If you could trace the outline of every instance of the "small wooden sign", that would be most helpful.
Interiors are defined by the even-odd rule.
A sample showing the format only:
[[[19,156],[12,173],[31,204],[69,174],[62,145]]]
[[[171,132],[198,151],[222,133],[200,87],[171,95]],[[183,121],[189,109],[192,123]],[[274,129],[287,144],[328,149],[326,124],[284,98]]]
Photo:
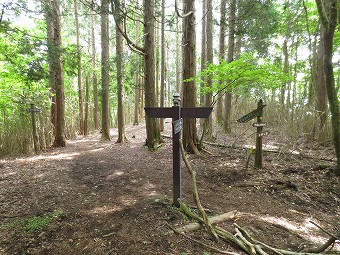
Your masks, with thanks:
[[[267,122],[262,122],[260,123],[253,123],[252,126],[255,127],[266,127],[267,126]]]
[[[267,135],[270,133],[267,131],[263,132],[258,133],[258,137],[262,137]]]
[[[36,113],[41,112],[41,109],[39,108],[30,108],[29,107],[28,112],[31,112]]]
[[[173,121],[172,125],[173,125],[174,134],[175,134],[179,133],[182,129],[182,118],[174,121]]]

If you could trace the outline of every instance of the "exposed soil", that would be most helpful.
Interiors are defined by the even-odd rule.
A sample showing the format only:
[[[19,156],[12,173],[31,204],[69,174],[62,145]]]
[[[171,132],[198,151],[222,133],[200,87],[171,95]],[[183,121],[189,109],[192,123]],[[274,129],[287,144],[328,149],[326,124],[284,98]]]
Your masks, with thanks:
[[[217,254],[181,236],[175,234],[165,235],[169,230],[167,223],[175,227],[188,223],[171,204],[172,194],[172,147],[170,139],[165,138],[165,144],[155,152],[148,151],[143,145],[145,138],[145,126],[128,126],[126,131],[129,141],[125,144],[116,144],[117,134],[112,129],[112,142],[100,142],[100,133],[68,142],[66,148],[51,149],[37,156],[5,159],[0,160],[0,254],[9,255],[20,254],[104,254]],[[316,223],[331,232],[335,232],[335,226],[339,227],[340,211],[340,178],[335,176],[331,166],[335,165],[335,161],[321,161],[320,157],[335,158],[331,149],[324,148],[321,150],[309,149],[311,157],[305,158],[300,155],[264,152],[264,169],[253,169],[253,155],[246,171],[245,166],[248,150],[206,145],[206,152],[201,156],[189,155],[189,159],[197,175],[199,191],[203,206],[212,214],[219,214],[234,210],[243,213],[233,221],[227,221],[219,225],[233,232],[233,222],[245,228],[259,240],[284,249],[297,250],[300,245],[314,247],[328,239],[327,235],[309,221]],[[60,212],[52,221],[41,229],[30,231],[17,222],[22,222],[35,216],[42,218]],[[196,239],[226,250],[241,253],[243,252],[224,242],[215,243],[204,229],[187,234]],[[190,179],[183,164],[183,198],[186,203],[193,205]],[[236,139],[219,133],[217,143],[227,143]],[[340,251],[340,243],[336,243],[332,251]],[[263,142],[269,144],[271,139],[269,135]],[[167,123],[167,134],[171,125]],[[246,141],[239,140],[238,145]]]

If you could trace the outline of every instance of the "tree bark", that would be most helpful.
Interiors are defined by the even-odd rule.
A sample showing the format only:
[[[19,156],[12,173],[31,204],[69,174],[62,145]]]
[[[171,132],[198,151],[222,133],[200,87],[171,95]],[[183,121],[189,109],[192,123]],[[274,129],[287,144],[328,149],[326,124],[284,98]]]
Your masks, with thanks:
[[[92,56],[92,65],[93,93],[93,113],[94,129],[98,129],[99,126],[98,121],[98,87],[97,83],[96,66],[96,47],[95,40],[96,42],[95,35],[95,27],[94,14],[95,16],[94,7],[94,1],[92,0],[91,3],[91,11],[90,9],[91,17],[91,36]]]
[[[206,0],[206,10],[207,8],[206,20],[206,65],[212,64],[213,62],[213,28],[212,7],[212,0]],[[212,118],[212,114],[210,114],[209,117],[204,120],[205,139],[209,141],[211,141],[213,138]],[[212,101],[212,92],[210,92],[205,94],[205,106],[207,107],[211,107]],[[207,87],[212,87],[212,79],[210,76],[207,81]]]
[[[85,83],[85,109],[84,126],[84,135],[87,136],[88,134],[88,127],[89,111],[89,76],[86,76]]]
[[[206,38],[207,34],[206,36],[207,12],[207,0],[202,0],[202,19],[201,46],[201,70],[202,72],[205,68],[206,70],[207,54],[207,50],[206,45],[207,41]],[[203,81],[200,85],[200,105],[203,106],[205,105],[205,97],[203,93],[202,93],[205,86],[205,82]],[[203,120],[199,122],[202,123],[205,121]]]
[[[221,63],[225,56],[225,41],[226,21],[226,8],[227,0],[221,0],[220,12],[221,14],[220,21],[220,25],[219,44],[219,63]],[[223,101],[222,97],[218,95],[217,104],[216,115],[217,121],[219,124],[223,124]],[[219,82],[222,83],[222,82],[223,81]]]
[[[227,62],[230,63],[233,61],[234,57],[235,35],[236,12],[236,0],[230,0],[230,8],[228,25],[229,29],[228,36],[228,49]],[[231,126],[232,96],[231,92],[227,91],[225,97],[225,114],[224,125],[224,129],[226,133],[231,133]]]
[[[154,37],[154,7],[155,3],[154,0],[144,0],[144,48],[145,52],[144,57],[144,67],[145,73],[144,77],[145,95],[145,107],[156,107],[156,99],[155,90],[156,92],[155,83],[155,68]],[[160,130],[158,121],[154,118],[146,117],[146,127],[147,135],[146,144],[149,149],[156,149],[157,145],[161,142]]]
[[[164,107],[165,97],[165,77],[166,73],[165,60],[166,59],[165,52],[165,0],[162,0],[162,4],[161,11],[162,15],[161,28],[161,70],[160,93],[160,107]],[[164,119],[160,119],[160,130],[163,131],[164,129]]]
[[[55,83],[56,105],[56,127],[55,138],[53,144],[54,147],[66,147],[65,134],[65,111],[64,80],[62,58],[62,47],[61,32],[60,9],[60,0],[50,1],[51,10],[51,14],[53,21],[53,48],[52,46],[53,53],[52,60],[53,64],[52,65],[55,70]]]
[[[108,0],[101,0],[101,42],[102,46],[101,57],[101,64],[102,86],[102,133],[101,140],[110,140],[110,133],[109,106],[109,88],[110,82],[109,71],[110,67],[109,62],[109,24],[108,11],[109,9]]]
[[[117,143],[122,143],[126,142],[125,127],[125,123],[124,101],[124,56],[123,58],[124,51],[123,42],[124,38],[119,29],[122,25],[122,18],[120,14],[119,8],[115,8],[116,12],[115,14],[116,16],[116,57],[117,79],[117,91],[118,107],[117,111],[118,121],[118,136]],[[120,7],[124,5],[124,1],[116,0],[116,4]]]
[[[183,19],[183,54],[183,59],[182,57],[183,65],[183,107],[196,107],[196,85],[194,80],[190,81],[185,81],[185,80],[196,76],[196,49],[195,42],[196,44],[195,25],[195,9],[194,11],[195,1],[193,0],[184,0],[184,13],[187,14]],[[196,145],[198,141],[196,125],[196,119],[189,119],[185,118],[183,122],[183,145],[186,150],[197,153],[197,149]]]
[[[76,34],[77,54],[77,62],[78,82],[78,96],[79,116],[79,131],[80,135],[84,135],[84,115],[83,98],[82,77],[81,55],[80,38],[80,33],[79,24],[77,0],[74,0],[74,12],[75,16]]]
[[[334,35],[338,20],[337,21],[338,9],[337,0],[326,0],[325,4],[320,0],[316,0],[319,16],[323,27],[323,31],[322,35],[324,39],[323,47],[324,55],[324,68],[326,85],[329,105],[331,114],[332,114],[331,119],[332,125],[333,139],[337,161],[336,174],[340,176],[340,111],[339,98],[337,97],[337,93],[335,83],[332,60]]]
[[[136,72],[134,73],[135,77],[135,91],[134,114],[134,118],[133,125],[139,125],[140,107],[141,103],[140,100],[142,95],[141,94],[140,72],[141,71],[140,58],[139,54],[135,54],[135,68]],[[136,30],[135,29],[136,37],[137,39],[139,36],[139,24],[136,20],[135,22],[135,26]]]
[[[55,136],[56,130],[56,98],[55,94],[56,90],[55,86],[56,70],[56,65],[55,56],[56,47],[54,43],[54,23],[52,14],[53,10],[51,5],[51,1],[46,1],[45,4],[45,15],[47,31],[47,36],[48,58],[48,62],[49,80],[49,84],[51,95],[51,121],[53,129],[52,132],[53,132],[53,136]]]
[[[323,33],[321,30],[319,45],[317,53],[316,80],[315,86],[316,85],[315,91],[316,99],[316,109],[319,120],[317,123],[320,124],[316,127],[317,133],[318,134],[321,130],[321,133],[324,129],[326,124],[327,118],[327,92],[325,79],[324,66],[324,55],[323,46],[324,42],[323,35],[322,37]]]

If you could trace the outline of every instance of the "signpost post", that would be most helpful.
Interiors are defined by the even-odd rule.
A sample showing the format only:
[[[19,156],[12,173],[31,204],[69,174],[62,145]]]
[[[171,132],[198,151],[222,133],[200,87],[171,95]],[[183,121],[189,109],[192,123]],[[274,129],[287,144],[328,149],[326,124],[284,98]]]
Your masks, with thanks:
[[[263,104],[263,99],[260,99],[258,103],[257,108],[251,112],[243,116],[239,119],[237,121],[241,123],[245,123],[251,120],[252,119],[257,118],[257,122],[252,124],[253,126],[257,128],[256,137],[255,159],[255,164],[253,165],[257,168],[262,168],[262,137],[266,135],[270,132],[263,132],[263,127],[264,127],[268,126],[266,122],[262,122],[263,114],[263,108],[267,105]]]
[[[262,168],[262,136],[263,138],[262,132],[264,124],[262,121],[263,116],[263,112],[261,110],[261,112],[257,117],[257,123],[255,123],[256,128],[257,126],[256,139],[255,160],[255,167],[258,168]],[[263,102],[261,98],[258,103],[257,108],[262,108],[263,104]]]
[[[35,108],[33,102],[31,105],[30,103],[30,108],[27,110],[31,113],[32,123],[33,137],[34,149],[36,154],[39,154],[38,141],[38,137],[36,125],[35,114],[36,113],[40,112],[40,110],[39,108]]]
[[[173,150],[173,204],[179,208],[178,198],[182,198],[182,191],[181,168],[181,153],[179,139],[180,141],[182,126],[182,118],[207,118],[211,114],[213,107],[197,107],[185,108],[180,106],[180,95],[176,92],[173,97],[173,107],[146,107],[145,111],[148,116],[154,118],[172,118],[172,128]]]

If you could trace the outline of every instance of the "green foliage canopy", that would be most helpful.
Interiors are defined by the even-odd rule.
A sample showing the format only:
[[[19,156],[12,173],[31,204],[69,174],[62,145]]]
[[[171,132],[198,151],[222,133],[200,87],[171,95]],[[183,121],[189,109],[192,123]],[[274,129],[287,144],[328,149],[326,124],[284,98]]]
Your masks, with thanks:
[[[287,74],[283,73],[279,66],[271,63],[269,60],[255,58],[253,54],[248,53],[242,55],[238,60],[228,63],[223,59],[220,64],[209,64],[207,68],[200,73],[197,77],[193,78],[198,82],[207,85],[206,80],[211,78],[213,82],[211,86],[204,86],[201,91],[201,93],[216,93],[214,94],[224,93],[227,91],[241,95],[250,95],[258,91],[262,91],[279,88],[282,84],[290,82],[293,78]]]

